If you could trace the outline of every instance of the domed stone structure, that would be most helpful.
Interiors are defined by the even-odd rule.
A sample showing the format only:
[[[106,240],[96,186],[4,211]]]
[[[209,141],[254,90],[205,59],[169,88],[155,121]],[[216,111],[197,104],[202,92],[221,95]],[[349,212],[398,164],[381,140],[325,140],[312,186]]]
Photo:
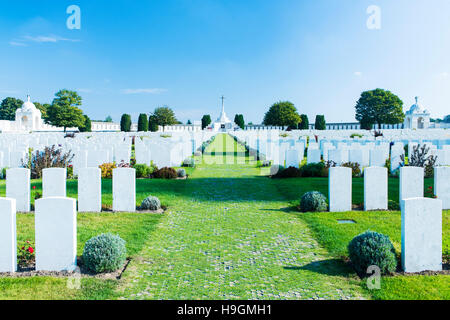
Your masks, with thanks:
[[[405,113],[404,128],[407,129],[426,129],[430,127],[430,114],[427,110],[422,108],[418,101],[418,97],[415,97],[416,103],[411,106],[410,110]]]
[[[41,129],[42,123],[41,112],[35,106],[31,101],[29,94],[27,100],[22,106],[22,107],[16,110],[15,120],[17,129],[20,131],[37,131]]]

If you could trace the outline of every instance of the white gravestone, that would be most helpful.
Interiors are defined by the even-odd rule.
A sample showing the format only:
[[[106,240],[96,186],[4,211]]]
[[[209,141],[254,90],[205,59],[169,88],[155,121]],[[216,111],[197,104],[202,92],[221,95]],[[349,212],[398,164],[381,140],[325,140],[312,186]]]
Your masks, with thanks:
[[[321,160],[321,150],[319,149],[309,149],[308,147],[307,156],[307,164],[316,163],[320,162]]]
[[[52,197],[66,197],[66,168],[48,168],[42,170],[42,176],[43,198]]]
[[[414,167],[400,167],[400,174],[399,201],[401,205],[403,199],[411,198],[424,197],[424,168],[418,167]]]
[[[438,199],[442,200],[442,206],[444,210],[450,209],[450,167],[434,167],[434,192]]]
[[[410,198],[402,201],[401,227],[402,233],[402,267],[405,272],[438,271],[442,271],[442,201],[437,199],[425,198]]]
[[[101,168],[80,168],[78,175],[78,212],[101,212]]]
[[[30,212],[30,170],[25,168],[15,168],[13,169],[8,169],[6,172],[6,198],[12,198],[16,200],[16,209],[20,212]]]
[[[76,267],[77,237],[77,225],[76,200],[71,198],[57,197],[50,197],[36,200],[35,204],[36,252],[36,271],[73,271]]]
[[[17,246],[16,223],[16,200],[9,198],[0,198],[0,272],[17,272]]]
[[[329,167],[329,208],[330,212],[336,212],[351,211],[352,199],[352,169],[345,167]]]
[[[388,210],[388,175],[387,168],[383,167],[369,167],[364,170],[364,211],[375,210]]]
[[[135,169],[129,168],[117,168],[113,170],[113,211],[135,212],[136,208],[136,176]]]
[[[386,163],[386,159],[387,159],[386,155],[384,151],[380,149],[372,149],[374,150],[370,150],[370,166],[379,166],[381,167],[385,165]]]
[[[290,150],[286,150],[286,167],[292,167],[299,168],[300,161],[299,156],[299,151],[295,149],[288,149]]]

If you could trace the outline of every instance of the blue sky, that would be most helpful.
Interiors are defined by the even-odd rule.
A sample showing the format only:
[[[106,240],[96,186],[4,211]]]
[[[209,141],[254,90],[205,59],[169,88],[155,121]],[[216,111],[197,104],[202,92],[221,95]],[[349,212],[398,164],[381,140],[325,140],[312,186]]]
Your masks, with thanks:
[[[77,90],[83,98],[82,110],[93,119],[104,119],[108,114],[118,121],[122,113],[131,113],[135,122],[139,113],[149,113],[159,106],[166,105],[172,107],[181,121],[199,120],[204,113],[216,118],[220,110],[220,95],[226,95],[226,110],[230,117],[242,112],[247,122],[260,123],[271,104],[279,100],[289,100],[313,121],[316,114],[325,114],[327,122],[354,121],[354,106],[362,91],[379,87],[391,90],[405,102],[405,111],[418,95],[422,104],[431,111],[433,118],[450,114],[450,0],[421,1],[415,0],[325,0],[304,1],[286,0],[245,0],[85,1],[41,0],[37,1],[0,1],[0,99],[10,96],[25,99],[28,92],[34,101],[51,102],[54,93],[63,88]],[[68,30],[66,7],[74,4],[81,8],[81,30]],[[381,8],[381,30],[369,30],[365,24],[369,16],[366,11],[371,4]]]

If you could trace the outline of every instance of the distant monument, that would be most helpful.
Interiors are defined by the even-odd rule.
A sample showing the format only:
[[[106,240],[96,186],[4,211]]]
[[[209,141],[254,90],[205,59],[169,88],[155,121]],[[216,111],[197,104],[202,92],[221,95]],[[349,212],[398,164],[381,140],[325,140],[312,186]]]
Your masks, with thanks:
[[[221,97],[222,103],[222,109],[219,118],[213,123],[211,127],[212,131],[219,132],[219,131],[224,132],[231,130],[237,129],[240,127],[237,125],[232,121],[228,118],[225,111],[224,102],[225,97],[223,96]]]
[[[428,110],[424,110],[419,104],[418,99],[419,99],[416,95],[415,99],[415,103],[411,106],[410,110],[405,113],[404,128],[407,129],[428,129],[430,126],[430,114]]]

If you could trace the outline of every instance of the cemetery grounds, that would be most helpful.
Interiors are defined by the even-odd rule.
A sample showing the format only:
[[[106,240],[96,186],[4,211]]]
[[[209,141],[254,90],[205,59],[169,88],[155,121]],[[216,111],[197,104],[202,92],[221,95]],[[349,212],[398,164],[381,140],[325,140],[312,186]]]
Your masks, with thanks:
[[[127,251],[131,261],[119,280],[90,277],[82,277],[80,289],[68,289],[68,278],[46,276],[14,278],[0,277],[0,299],[450,299],[450,279],[448,275],[401,275],[382,277],[380,290],[368,290],[366,280],[360,279],[348,264],[347,245],[353,237],[369,229],[389,235],[399,256],[401,243],[401,215],[399,211],[374,212],[355,211],[343,213],[301,213],[296,210],[301,195],[308,191],[316,190],[328,195],[328,178],[268,179],[269,168],[259,168],[256,162],[245,156],[244,148],[226,134],[220,134],[208,148],[200,163],[194,168],[187,168],[188,180],[137,179],[136,184],[136,199],[138,204],[150,194],[158,197],[168,209],[163,215],[148,213],[78,213],[78,257],[82,254],[84,243],[93,236],[108,232],[120,235],[127,243]],[[34,214],[17,214],[18,243],[34,239]],[[363,178],[353,178],[353,204],[357,205],[363,203]],[[105,207],[112,205],[112,180],[103,179],[102,184],[102,202]],[[450,210],[443,212],[443,252],[449,249]],[[398,202],[398,179],[389,177],[389,199]],[[69,197],[77,198],[77,180],[68,180],[67,193]],[[32,180],[37,192],[42,190],[42,181]],[[354,220],[356,224],[337,224],[338,219]],[[0,195],[5,196],[5,180],[0,183]],[[425,190],[434,183],[432,179],[425,179]]]

